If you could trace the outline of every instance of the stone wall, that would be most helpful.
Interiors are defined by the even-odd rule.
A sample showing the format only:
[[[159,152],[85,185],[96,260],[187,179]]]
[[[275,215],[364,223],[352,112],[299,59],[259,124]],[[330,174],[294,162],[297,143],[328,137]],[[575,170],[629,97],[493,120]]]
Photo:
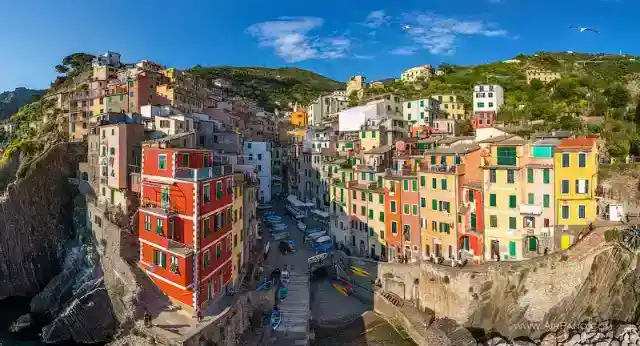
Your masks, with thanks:
[[[605,319],[634,322],[640,313],[640,274],[637,270],[639,258],[636,254],[617,244],[606,243],[595,233],[587,236],[573,247],[568,250],[526,261],[490,263],[482,265],[456,268],[428,263],[420,265],[405,265],[374,262],[368,270],[381,280],[382,290],[399,296],[407,305],[416,306],[422,311],[433,311],[437,318],[449,318],[466,327],[495,331],[508,337],[530,336],[534,338],[562,323],[577,324],[586,319]],[[358,259],[362,266],[362,259]]]
[[[72,207],[73,189],[68,182],[68,178],[75,175],[77,163],[85,159],[87,146],[82,143],[60,143],[50,148],[33,161],[24,178],[19,179],[9,185],[5,195],[0,201],[0,243],[0,299],[12,296],[31,296],[39,292],[60,270],[60,263],[63,244],[69,239],[72,227]]]

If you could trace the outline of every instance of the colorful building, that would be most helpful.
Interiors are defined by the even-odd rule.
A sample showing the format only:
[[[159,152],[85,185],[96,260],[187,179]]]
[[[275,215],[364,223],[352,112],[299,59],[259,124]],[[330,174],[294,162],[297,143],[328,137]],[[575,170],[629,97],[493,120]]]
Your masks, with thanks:
[[[459,100],[458,96],[454,94],[437,94],[430,97],[439,101],[440,110],[440,114],[449,119],[460,120],[466,118],[466,113],[465,104]]]
[[[598,183],[598,152],[596,139],[591,137],[564,138],[555,148],[554,157],[555,172],[556,224],[558,228],[562,228],[561,241],[561,249],[565,249],[576,240],[576,235],[571,232],[572,228],[579,231],[596,219],[597,213],[596,190]]]
[[[295,127],[302,128],[306,128],[308,125],[308,116],[306,112],[302,111],[296,111],[291,113],[291,117],[290,120],[291,124]]]
[[[485,228],[484,215],[484,198],[483,185],[480,180],[479,182],[467,182],[463,183],[461,196],[458,200],[462,201],[458,211],[459,216],[459,233],[458,233],[460,248],[471,256],[476,263],[484,259],[484,232]]]
[[[233,185],[230,165],[216,165],[211,150],[178,148],[163,148],[142,146],[141,201],[139,214],[140,265],[154,282],[169,298],[196,313],[206,308],[207,303],[223,293],[233,277],[232,263]]]
[[[491,143],[481,165],[484,173],[483,183],[484,197],[485,229],[485,259],[516,260],[524,259],[522,251],[523,246],[522,227],[518,221],[521,217],[519,206],[519,198],[522,194],[523,157],[525,153],[525,141],[517,136],[513,136],[506,139],[500,138],[483,141],[487,143]]]

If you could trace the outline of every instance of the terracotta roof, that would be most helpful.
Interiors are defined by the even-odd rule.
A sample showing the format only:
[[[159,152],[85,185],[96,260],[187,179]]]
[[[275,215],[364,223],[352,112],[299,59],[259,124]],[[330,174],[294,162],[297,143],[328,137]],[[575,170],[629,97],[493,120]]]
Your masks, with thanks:
[[[386,153],[392,150],[393,149],[391,146],[387,145],[383,145],[383,146],[376,148],[374,148],[363,153],[366,154],[381,154]]]
[[[569,138],[565,138],[557,145],[556,149],[590,149],[594,147],[596,142],[596,139],[592,137],[588,137],[580,136],[581,137]]]

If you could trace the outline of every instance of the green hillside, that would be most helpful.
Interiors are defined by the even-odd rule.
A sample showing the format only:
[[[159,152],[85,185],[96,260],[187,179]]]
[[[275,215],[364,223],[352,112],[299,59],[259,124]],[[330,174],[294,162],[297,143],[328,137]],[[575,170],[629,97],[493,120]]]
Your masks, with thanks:
[[[23,106],[37,100],[45,92],[42,90],[34,90],[21,87],[14,90],[0,93],[0,121],[5,120],[15,113]]]
[[[255,100],[259,105],[268,110],[286,107],[289,102],[298,102],[304,104],[308,104],[323,92],[345,89],[345,84],[306,70],[295,68],[233,67],[228,66],[216,67],[204,67],[196,66],[190,71],[210,81],[220,78],[230,81],[232,85],[233,94]]]
[[[395,81],[387,84],[382,88],[374,88],[366,90],[368,95],[386,92],[393,92],[404,98],[411,99],[426,97],[433,94],[452,92],[461,96],[471,109],[472,89],[474,85],[487,83],[503,85],[505,92],[505,103],[501,109],[499,120],[509,124],[528,124],[531,120],[538,125],[531,126],[531,130],[554,130],[563,129],[586,133],[600,133],[607,141],[610,154],[614,156],[625,155],[629,149],[629,143],[640,140],[640,113],[635,112],[640,90],[640,58],[630,56],[574,53],[555,53],[541,52],[534,55],[521,55],[516,57],[520,63],[498,62],[474,66],[458,66],[443,64],[439,67],[447,73],[443,76],[435,76],[430,81],[410,84]],[[561,72],[562,79],[545,84],[535,80],[529,86],[526,82],[525,70],[532,67]],[[604,125],[586,125],[580,120],[580,116],[597,117],[605,117]]]

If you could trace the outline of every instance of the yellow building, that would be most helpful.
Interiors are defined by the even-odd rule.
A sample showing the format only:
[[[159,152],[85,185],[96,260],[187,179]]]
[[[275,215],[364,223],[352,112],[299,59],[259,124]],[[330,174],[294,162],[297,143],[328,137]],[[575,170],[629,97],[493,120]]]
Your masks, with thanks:
[[[560,72],[555,72],[547,70],[535,69],[526,69],[526,75],[527,83],[530,84],[533,79],[537,79],[543,83],[547,83],[554,80],[562,78]]]
[[[232,240],[233,244],[232,249],[232,256],[233,269],[232,276],[234,280],[240,279],[240,273],[242,269],[243,259],[243,255],[246,256],[250,254],[243,254],[243,244],[244,240],[243,233],[243,209],[244,177],[242,173],[234,173],[234,194],[232,220]]]
[[[596,208],[597,204],[595,196],[597,187],[598,161],[598,152],[595,138],[585,137],[563,139],[556,147],[554,156],[555,174],[556,220],[556,226],[586,226],[591,222],[595,221],[597,215]],[[573,242],[568,235],[563,235],[561,246],[563,250]]]
[[[377,127],[375,128],[368,128],[365,130],[360,132],[360,147],[362,151],[366,151],[381,147],[386,144],[386,138],[385,133],[379,131]]]
[[[295,127],[304,128],[308,127],[308,117],[306,112],[302,111],[295,111],[291,113],[290,123]]]
[[[523,241],[526,236],[523,232],[522,219],[519,208],[520,197],[523,193],[523,164],[522,159],[525,154],[525,142],[521,137],[513,136],[503,140],[493,140],[489,148],[489,155],[483,158],[481,166],[483,170],[484,211],[485,229],[485,259],[490,260],[498,258],[502,260],[523,260]]]
[[[442,114],[446,113],[448,119],[453,119],[460,120],[465,118],[466,112],[464,103],[460,101],[456,95],[452,94],[438,94],[430,97],[437,100],[440,102],[440,110]]]

